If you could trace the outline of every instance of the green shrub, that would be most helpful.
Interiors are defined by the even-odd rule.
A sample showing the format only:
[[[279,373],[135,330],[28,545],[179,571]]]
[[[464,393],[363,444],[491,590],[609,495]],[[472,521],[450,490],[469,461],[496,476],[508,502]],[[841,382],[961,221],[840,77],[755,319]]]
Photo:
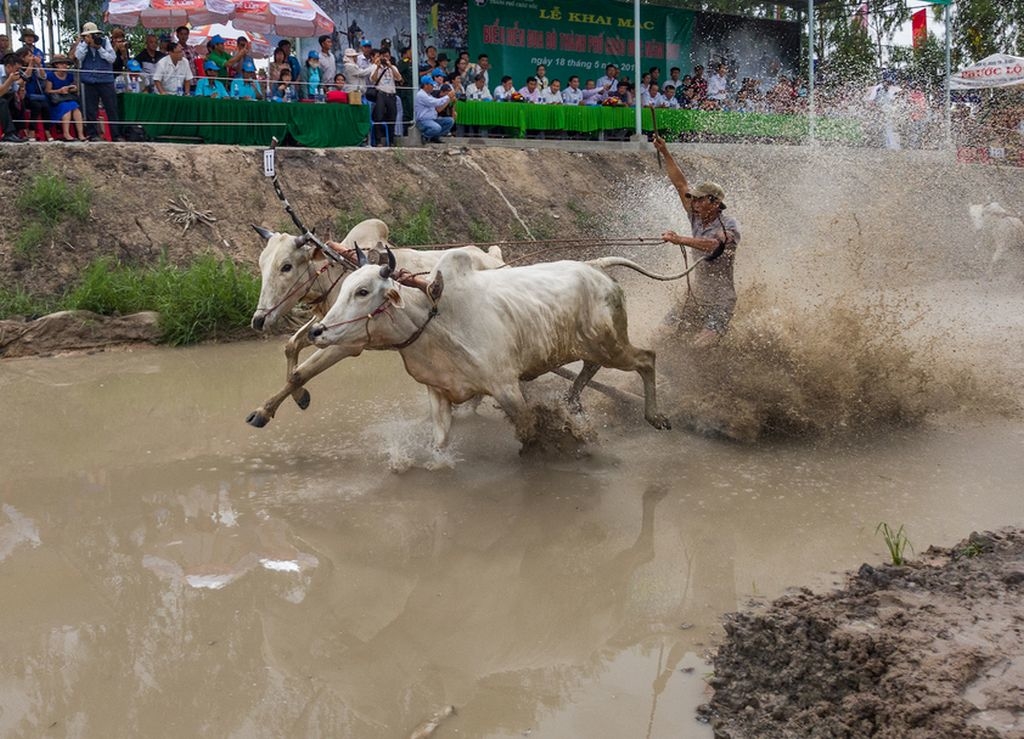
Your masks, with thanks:
[[[43,244],[51,231],[52,227],[38,221],[31,221],[20,230],[15,238],[14,249],[15,254],[25,257],[30,257],[34,255]]]
[[[233,263],[207,256],[200,258],[187,268],[178,268],[165,263],[153,268],[138,268],[115,264],[109,259],[98,260],[86,269],[80,282],[66,295],[61,304],[65,309],[89,310],[104,315],[122,315],[147,310],[159,311],[163,342],[173,345],[182,345],[218,336],[248,325],[259,295],[259,279],[237,269]]]
[[[396,245],[404,247],[436,243],[437,239],[437,233],[434,226],[434,207],[432,202],[423,204],[412,216],[406,219],[398,226],[391,228],[391,239]]]
[[[18,209],[40,223],[52,227],[67,219],[83,221],[88,217],[92,199],[92,191],[88,184],[82,183],[73,187],[65,180],[53,174],[44,173],[36,176],[27,189],[18,194],[16,204]]]
[[[337,240],[341,241],[355,225],[370,217],[366,213],[362,206],[356,206],[352,210],[339,213],[336,217],[334,223],[337,230]]]
[[[34,296],[19,288],[13,290],[0,287],[0,319],[16,316],[24,316],[30,318],[34,318],[50,312],[55,308],[54,301]]]

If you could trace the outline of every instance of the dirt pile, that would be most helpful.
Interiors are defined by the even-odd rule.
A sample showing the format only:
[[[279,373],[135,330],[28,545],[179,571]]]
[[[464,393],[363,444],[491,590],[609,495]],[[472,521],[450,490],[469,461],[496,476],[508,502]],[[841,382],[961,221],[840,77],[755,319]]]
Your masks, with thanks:
[[[725,625],[727,637],[714,658],[713,698],[701,711],[720,737],[972,737],[1024,737],[1024,529],[972,535],[950,549],[930,548],[920,560],[899,567],[863,565],[842,590],[820,596],[804,590],[778,599],[764,609],[728,615]]]

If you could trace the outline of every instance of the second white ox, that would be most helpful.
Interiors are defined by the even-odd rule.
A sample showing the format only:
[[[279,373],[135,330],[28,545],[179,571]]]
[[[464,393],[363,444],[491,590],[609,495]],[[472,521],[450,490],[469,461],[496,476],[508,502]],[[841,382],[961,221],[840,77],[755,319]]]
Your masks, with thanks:
[[[988,260],[987,273],[990,278],[994,275],[996,265],[1008,258],[1020,260],[1024,255],[1024,221],[1019,217],[1009,212],[996,201],[985,204],[971,204],[968,209],[974,229],[979,235],[975,246]]]
[[[570,403],[578,402],[579,393],[601,366],[639,372],[644,384],[645,419],[658,429],[670,428],[669,420],[657,412],[654,351],[636,348],[629,342],[623,289],[598,267],[621,265],[647,272],[625,259],[607,258],[588,263],[565,261],[493,270],[476,270],[467,254],[450,252],[440,258],[423,291],[394,282],[389,266],[364,265],[346,279],[336,302],[323,319],[310,328],[310,338],[319,347],[332,347],[354,357],[367,349],[398,349],[412,378],[428,386],[434,427],[433,442],[439,449],[449,442],[452,405],[480,395],[491,395],[511,419],[521,440],[532,440],[536,423],[518,384],[568,363],[583,360],[584,366],[567,398]]]
[[[314,317],[293,334],[285,346],[286,366],[286,386],[247,417],[247,423],[257,427],[266,426],[288,394],[303,410],[308,407],[311,398],[303,384],[344,357],[345,353],[332,349],[318,351],[309,358],[304,366],[312,369],[301,383],[292,382],[300,351],[309,345],[308,328],[322,318],[336,299],[350,267],[331,261],[306,235],[296,236],[253,226],[266,243],[259,259],[261,274],[261,289],[258,306],[252,317],[251,326],[258,331],[270,330],[297,305],[303,303],[311,307]],[[358,243],[382,254],[389,239],[389,229],[386,223],[378,219],[366,219],[353,227],[338,246],[343,250],[352,250]],[[415,274],[430,272],[444,252],[398,248],[393,250],[399,268]],[[503,265],[500,249],[494,245],[486,253],[476,247],[464,247],[458,250],[467,253],[476,268],[483,270]]]

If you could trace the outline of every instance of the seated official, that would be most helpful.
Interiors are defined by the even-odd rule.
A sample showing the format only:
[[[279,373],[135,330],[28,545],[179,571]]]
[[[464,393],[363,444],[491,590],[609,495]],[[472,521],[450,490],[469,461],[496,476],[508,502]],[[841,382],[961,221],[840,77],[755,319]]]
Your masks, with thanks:
[[[491,93],[486,84],[486,76],[482,73],[477,73],[474,77],[472,83],[466,88],[465,95],[465,99],[469,101],[493,101]]]
[[[500,102],[506,102],[510,100],[512,95],[515,91],[512,76],[507,75],[502,77],[499,85],[494,89],[493,100]]]
[[[580,89],[580,81],[578,75],[572,75],[569,79],[567,88],[561,91],[562,103],[566,105],[580,105],[583,101],[583,90]]]
[[[250,100],[264,100],[264,95],[260,85],[256,78],[256,69],[255,64],[251,59],[247,58],[242,62],[242,76],[232,80],[230,88],[230,96],[233,99]]]
[[[213,60],[207,59],[204,65],[206,76],[200,78],[196,86],[195,96],[200,97],[207,97],[224,99],[229,97],[228,92],[223,83],[219,78],[220,66]]]

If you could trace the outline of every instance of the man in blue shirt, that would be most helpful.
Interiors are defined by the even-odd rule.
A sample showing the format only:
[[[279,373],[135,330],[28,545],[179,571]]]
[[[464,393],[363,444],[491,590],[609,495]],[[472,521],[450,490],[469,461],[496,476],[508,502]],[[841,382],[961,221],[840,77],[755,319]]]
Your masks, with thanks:
[[[83,26],[79,42],[75,49],[75,56],[79,62],[80,77],[84,98],[86,126],[90,140],[99,140],[101,132],[98,122],[99,106],[101,101],[108,120],[112,140],[118,141],[123,140],[119,120],[113,68],[115,52],[108,37],[102,34],[95,23],[87,22]]]
[[[445,96],[438,98],[433,97],[434,79],[431,75],[424,75],[421,79],[421,88],[416,94],[414,101],[414,119],[417,127],[423,135],[425,143],[440,143],[440,137],[447,135],[454,125],[454,117],[439,117],[438,112],[454,102],[455,98],[455,91],[450,89]]]

